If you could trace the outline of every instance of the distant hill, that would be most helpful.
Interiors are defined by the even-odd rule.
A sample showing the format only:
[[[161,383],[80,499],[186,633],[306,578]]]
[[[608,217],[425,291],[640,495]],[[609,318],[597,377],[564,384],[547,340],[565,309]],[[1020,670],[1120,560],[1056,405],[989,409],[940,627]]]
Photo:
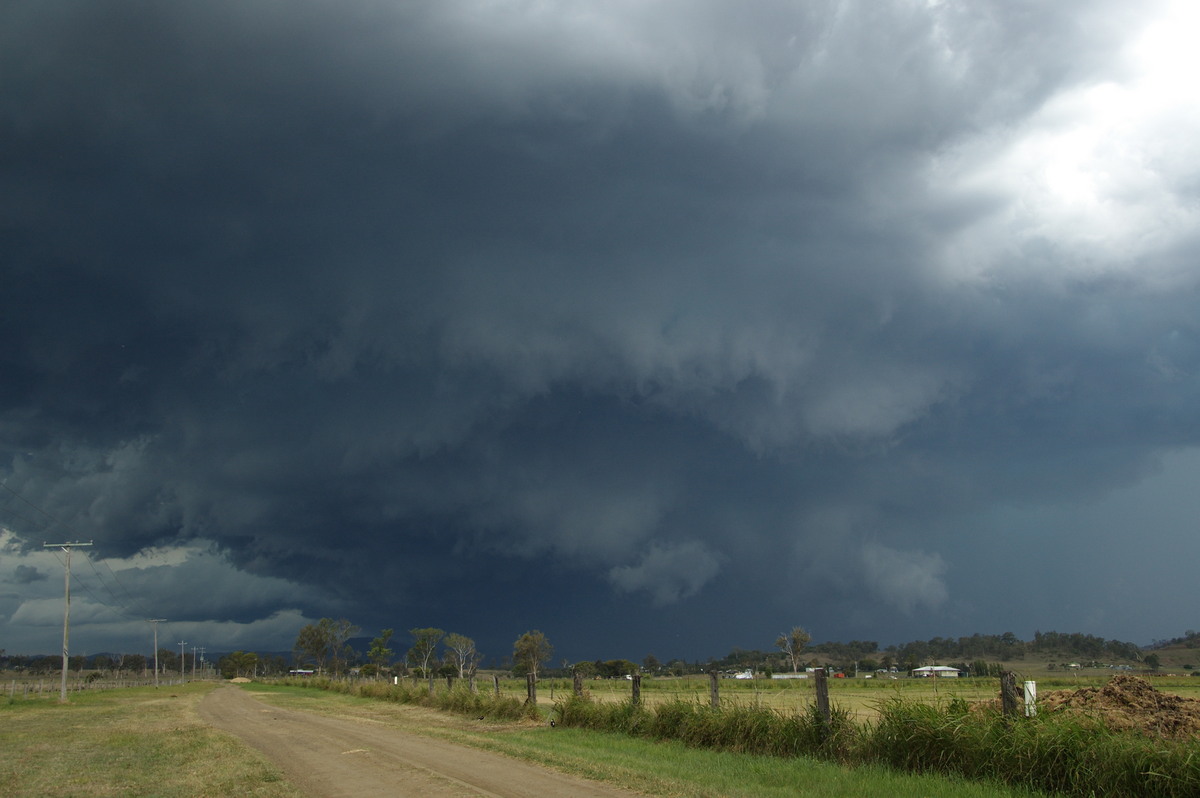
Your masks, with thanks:
[[[1153,653],[1158,659],[1160,671],[1193,672],[1200,670],[1200,633],[1189,630],[1182,637],[1161,641],[1156,641],[1147,648],[1147,653]]]

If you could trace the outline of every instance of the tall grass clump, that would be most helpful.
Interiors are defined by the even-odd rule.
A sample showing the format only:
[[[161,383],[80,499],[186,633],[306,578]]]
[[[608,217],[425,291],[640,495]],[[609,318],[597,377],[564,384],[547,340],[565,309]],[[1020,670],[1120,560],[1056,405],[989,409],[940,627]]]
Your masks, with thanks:
[[[677,700],[660,704],[652,710],[630,703],[597,703],[586,697],[572,696],[555,705],[555,714],[562,725],[668,740],[677,740],[691,747],[746,753],[785,756],[804,755],[842,761],[849,757],[857,731],[847,712],[835,711],[829,723],[813,707],[810,711],[784,713],[757,705],[735,705],[715,709],[696,701]]]
[[[635,736],[647,736],[653,720],[653,714],[641,705],[636,705],[630,702],[608,702],[598,703],[585,696],[570,695],[567,699],[556,703],[553,711],[559,723],[565,726],[620,733]]]
[[[1200,796],[1200,743],[1149,738],[1135,733],[1109,730],[1097,721],[1049,712],[1030,718],[1008,718],[996,710],[975,708],[959,698],[934,705],[897,696],[879,707],[879,721],[859,726],[848,712],[835,708],[828,722],[814,705],[791,714],[755,705],[714,708],[698,701],[679,700],[663,703],[651,710],[629,703],[597,703],[586,697],[573,696],[556,704],[554,712],[562,725],[684,743],[688,747],[784,757],[802,756],[848,764],[880,764],[902,771],[953,776],[1064,795],[1115,798],[1179,798]]]
[[[866,729],[859,753],[861,760],[877,762],[908,771],[959,775],[971,779],[990,780],[1057,794],[1114,798],[1179,797],[1200,795],[1200,749],[1195,742],[1152,739],[1132,732],[1111,730],[1094,720],[1047,712],[1031,718],[1011,718],[991,709],[973,710],[960,700],[937,706],[895,698],[879,708],[879,720]]]

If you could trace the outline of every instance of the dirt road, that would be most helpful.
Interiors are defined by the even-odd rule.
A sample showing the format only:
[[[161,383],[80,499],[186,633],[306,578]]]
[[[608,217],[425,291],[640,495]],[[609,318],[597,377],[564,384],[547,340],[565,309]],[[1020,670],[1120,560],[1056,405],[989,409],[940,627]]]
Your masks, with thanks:
[[[633,798],[639,794],[588,781],[496,754],[406,732],[376,721],[332,717],[271,707],[240,688],[229,686],[213,690],[199,705],[200,716],[213,726],[235,735],[270,758],[306,796],[325,798],[366,795],[407,797],[480,796],[511,798],[537,798],[573,796],[580,798]]]

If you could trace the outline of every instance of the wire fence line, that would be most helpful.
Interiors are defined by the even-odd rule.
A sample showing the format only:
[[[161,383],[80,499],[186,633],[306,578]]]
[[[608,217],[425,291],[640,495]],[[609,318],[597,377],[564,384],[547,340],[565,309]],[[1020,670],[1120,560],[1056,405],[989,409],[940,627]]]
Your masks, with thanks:
[[[9,702],[55,697],[60,696],[61,682],[58,678],[50,679],[14,679],[9,680],[4,692]],[[86,691],[110,690],[151,686],[155,685],[155,678],[138,676],[107,679],[70,679],[67,684],[67,693],[80,693]],[[159,687],[176,686],[193,681],[191,678],[184,679],[175,674],[174,678],[160,677],[158,683]]]

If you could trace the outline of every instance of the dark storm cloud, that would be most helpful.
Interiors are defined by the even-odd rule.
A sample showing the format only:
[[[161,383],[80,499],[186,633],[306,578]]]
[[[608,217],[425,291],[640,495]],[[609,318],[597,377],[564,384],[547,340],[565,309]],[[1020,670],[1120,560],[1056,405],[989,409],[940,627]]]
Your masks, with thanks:
[[[659,609],[762,592],[769,640],[804,605],[838,602],[858,619],[947,610],[955,583],[978,570],[960,539],[995,505],[1101,497],[1150,473],[1162,451],[1196,444],[1195,236],[1091,226],[1027,187],[1041,179],[1040,143],[1057,131],[1056,103],[1098,84],[1127,81],[1134,67],[1118,54],[1145,19],[1117,4],[731,3],[562,4],[108,2],[15,4],[5,11],[0,56],[5,269],[0,427],[6,483],[57,519],[42,526],[96,539],[100,552],[127,557],[146,547],[208,540],[262,586],[224,590],[210,617],[248,620],[280,607],[318,617],[337,607],[367,625],[469,624],[481,596],[506,595],[486,625],[543,626],[532,579],[600,601],[648,600]],[[1169,190],[1131,182],[1146,217],[1188,219],[1175,154]],[[31,544],[41,530],[0,515]]]
[[[42,573],[36,568],[24,565],[18,565],[14,571],[13,581],[17,584],[27,584],[48,579],[47,575]]]

